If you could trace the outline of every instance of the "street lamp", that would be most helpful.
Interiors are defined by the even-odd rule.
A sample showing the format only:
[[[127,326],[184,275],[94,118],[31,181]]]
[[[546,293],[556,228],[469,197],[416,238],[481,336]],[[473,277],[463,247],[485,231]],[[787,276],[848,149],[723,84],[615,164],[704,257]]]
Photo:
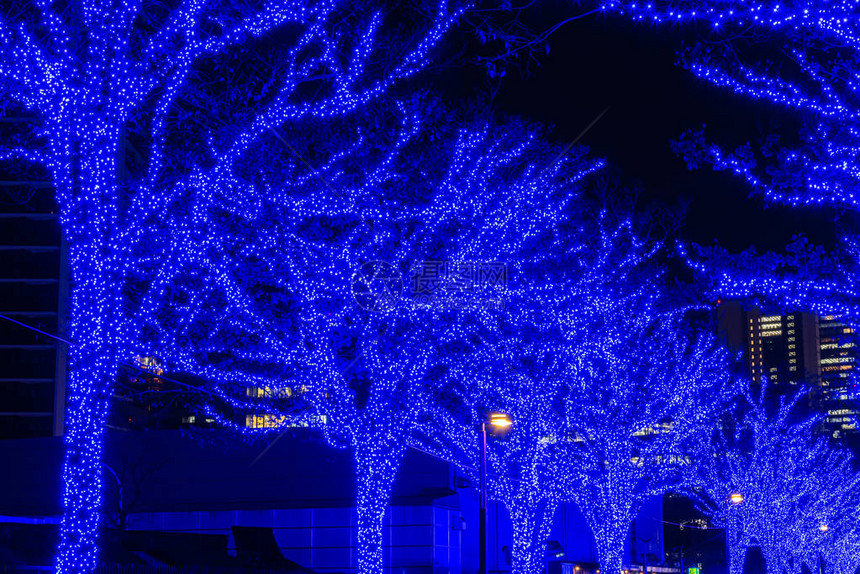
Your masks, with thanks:
[[[729,527],[731,524],[727,524],[725,529],[726,557],[727,571],[731,571],[732,566],[731,565],[732,558],[731,549],[732,542],[731,537],[735,529]],[[736,507],[743,503],[744,498],[741,492],[732,492],[729,497],[728,501],[730,505]],[[735,523],[738,518],[736,512],[733,510],[727,518],[727,522],[731,523]]]
[[[817,552],[818,569],[818,573],[821,574],[823,573],[823,559],[822,554],[820,548]],[[819,530],[823,533],[827,532],[829,530],[829,526],[825,523],[822,522],[819,526]]]
[[[487,413],[486,420],[480,425],[480,497],[479,520],[479,574],[487,574],[487,429],[488,425],[497,430],[504,430],[512,427],[513,421],[511,415],[495,412]]]

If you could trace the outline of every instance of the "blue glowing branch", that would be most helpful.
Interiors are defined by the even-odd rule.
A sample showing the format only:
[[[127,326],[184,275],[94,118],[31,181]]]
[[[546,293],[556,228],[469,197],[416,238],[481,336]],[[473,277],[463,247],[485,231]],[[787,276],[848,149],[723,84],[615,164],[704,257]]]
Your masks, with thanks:
[[[854,286],[860,278],[860,252],[854,238],[845,237],[841,243],[842,248],[832,253],[811,245],[802,237],[787,247],[785,254],[764,253],[760,255],[751,250],[738,254],[732,254],[720,248],[681,247],[679,251],[690,267],[699,271],[703,289],[712,298],[739,299],[749,301],[763,309],[782,311],[786,309],[806,309],[821,316],[838,315],[848,323],[856,323],[860,317],[860,304]]]
[[[860,151],[860,105],[857,100],[860,83],[860,2],[845,0],[826,1],[750,2],[744,0],[634,3],[611,0],[601,5],[608,12],[622,13],[638,21],[687,24],[710,23],[723,32],[715,32],[716,40],[724,40],[708,47],[698,46],[681,55],[681,64],[696,77],[713,86],[795,115],[804,126],[793,144],[785,145],[770,137],[759,146],[748,145],[732,152],[707,141],[702,131],[686,133],[674,147],[692,168],[705,166],[734,175],[765,200],[794,207],[828,207],[840,212],[855,212],[860,206],[860,198],[856,191],[860,182],[860,166],[856,160]],[[856,260],[857,229],[848,216],[845,227],[845,246],[829,258],[842,268],[825,270],[818,279],[803,271],[801,262],[792,263],[788,254],[776,269],[766,269],[757,274],[737,269],[737,264],[720,267],[728,259],[720,255],[714,260],[695,259],[692,264],[707,267],[709,274],[720,275],[721,297],[743,297],[750,294],[760,297],[768,306],[811,310],[821,314],[840,314],[849,322],[857,321]],[[782,49],[777,62],[768,59],[767,52],[731,41],[739,35],[752,35]]]
[[[823,0],[775,1],[768,2],[741,0],[642,1],[605,0],[599,3],[600,9],[606,12],[620,13],[636,21],[655,24],[677,24],[706,23],[718,29],[729,27],[733,30],[750,28],[759,31],[799,34],[811,30],[840,39],[856,38],[856,13],[858,2],[850,0]]]

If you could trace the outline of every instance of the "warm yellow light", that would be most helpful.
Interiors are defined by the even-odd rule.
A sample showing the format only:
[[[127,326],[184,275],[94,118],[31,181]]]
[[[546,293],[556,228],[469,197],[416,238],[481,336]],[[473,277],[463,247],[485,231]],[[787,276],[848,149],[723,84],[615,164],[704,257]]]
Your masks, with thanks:
[[[500,428],[505,428],[510,427],[513,423],[511,416],[503,413],[490,413],[489,418],[489,424],[495,427]]]
[[[742,494],[740,493],[732,493],[730,496],[730,502],[733,504],[738,504],[742,503],[744,499]]]
[[[823,532],[825,532],[829,530],[829,528],[827,524],[822,523],[819,527],[819,530]]]

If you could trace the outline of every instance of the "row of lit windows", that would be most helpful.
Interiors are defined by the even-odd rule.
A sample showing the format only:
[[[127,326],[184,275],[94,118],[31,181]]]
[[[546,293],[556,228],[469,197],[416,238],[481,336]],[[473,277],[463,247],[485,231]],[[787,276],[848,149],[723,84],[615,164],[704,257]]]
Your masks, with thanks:
[[[300,423],[288,422],[285,416],[281,415],[263,414],[255,414],[253,415],[246,415],[246,427],[255,429],[274,428],[282,428],[308,427],[312,424],[315,426],[328,424],[328,419],[327,415],[320,415],[317,417],[309,417],[307,420]]]
[[[820,344],[820,349],[824,350],[839,349],[847,349],[855,347],[855,343],[849,342],[843,344],[833,343],[828,342]]]
[[[292,389],[288,387],[284,387],[273,389],[270,387],[260,387],[252,386],[250,387],[246,387],[246,396],[257,398],[287,398],[291,397],[293,393]]]
[[[820,361],[822,365],[827,364],[837,364],[854,363],[854,357],[847,356],[841,356],[839,357],[833,357],[822,359]]]
[[[186,416],[182,417],[182,424],[194,424],[198,422],[197,416],[193,415],[189,415],[191,416]],[[206,417],[201,420],[204,422],[210,424],[215,422],[213,418]]]

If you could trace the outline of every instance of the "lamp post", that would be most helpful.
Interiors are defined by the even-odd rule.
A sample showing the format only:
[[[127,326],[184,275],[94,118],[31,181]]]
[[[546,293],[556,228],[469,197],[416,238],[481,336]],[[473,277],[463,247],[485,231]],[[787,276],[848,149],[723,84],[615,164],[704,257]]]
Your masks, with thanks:
[[[815,553],[817,554],[818,570],[818,574],[823,574],[824,569],[823,566],[823,559],[822,554],[820,549]],[[819,530],[821,533],[825,533],[829,530],[829,526],[823,522],[819,526]]]
[[[732,570],[732,546],[733,542],[731,538],[735,535],[737,515],[736,511],[730,510],[730,514],[727,518],[727,522],[725,531],[726,545],[726,565],[727,574],[731,574]],[[734,492],[730,494],[728,501],[731,507],[736,507],[742,504],[745,500],[741,492]]]
[[[652,538],[647,538],[645,539],[641,538],[637,538],[642,544],[643,574],[648,574],[648,563],[647,554]]]
[[[502,430],[510,427],[514,423],[509,415],[501,413],[489,413],[486,420],[480,424],[480,459],[479,530],[479,574],[487,574],[487,426]]]

